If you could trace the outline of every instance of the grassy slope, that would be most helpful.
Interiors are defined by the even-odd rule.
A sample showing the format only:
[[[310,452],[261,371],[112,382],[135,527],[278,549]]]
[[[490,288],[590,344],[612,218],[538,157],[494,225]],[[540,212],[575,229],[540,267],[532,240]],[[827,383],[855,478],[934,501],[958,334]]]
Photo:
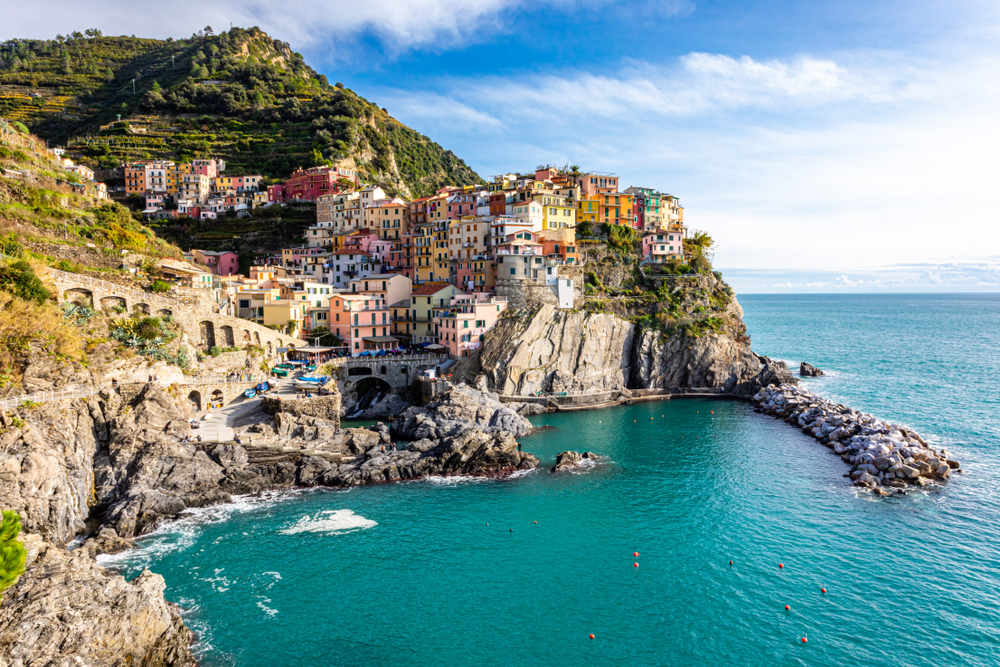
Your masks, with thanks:
[[[13,40],[0,46],[0,115],[20,121],[42,137],[81,151],[91,166],[113,166],[128,158],[167,157],[178,160],[222,156],[229,164],[231,173],[260,173],[277,179],[298,168],[352,157],[366,182],[380,183],[397,193],[423,196],[444,185],[480,182],[479,176],[451,152],[390,117],[388,113],[339,85],[330,85],[285,44],[254,28],[248,31],[237,28],[219,35],[172,41],[122,37],[77,37],[65,41]]]

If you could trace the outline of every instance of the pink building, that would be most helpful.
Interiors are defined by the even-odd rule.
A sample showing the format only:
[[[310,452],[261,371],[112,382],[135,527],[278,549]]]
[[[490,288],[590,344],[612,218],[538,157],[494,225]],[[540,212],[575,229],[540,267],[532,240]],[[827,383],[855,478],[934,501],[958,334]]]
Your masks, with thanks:
[[[581,195],[590,195],[600,193],[613,193],[618,192],[618,177],[612,174],[595,172],[595,173],[582,174],[577,180],[581,190]]]
[[[493,328],[507,306],[506,297],[499,297],[479,292],[466,295],[457,295],[451,298],[450,304],[433,308],[433,320],[437,343],[446,347],[451,355],[457,357],[469,356],[472,350],[478,349],[482,345],[486,332]]]
[[[230,276],[238,273],[239,269],[238,253],[230,251],[211,251],[192,249],[191,253],[196,264],[203,266],[210,272],[215,275],[222,276]]]
[[[384,263],[386,262],[393,248],[393,242],[386,240],[380,239],[377,234],[366,229],[352,233],[344,239],[342,250],[349,250],[355,253],[373,255]]]
[[[315,201],[319,196],[334,194],[356,187],[358,183],[357,173],[352,169],[337,167],[321,166],[305,170],[299,169],[286,179],[284,184],[269,186],[268,191],[268,200],[272,202],[293,201]]]
[[[204,175],[211,179],[216,177],[225,170],[225,162],[220,159],[200,159],[191,161],[191,173]]]
[[[642,253],[644,258],[655,263],[661,263],[671,259],[684,260],[683,243],[684,234],[679,230],[660,230],[645,233],[642,238]]]

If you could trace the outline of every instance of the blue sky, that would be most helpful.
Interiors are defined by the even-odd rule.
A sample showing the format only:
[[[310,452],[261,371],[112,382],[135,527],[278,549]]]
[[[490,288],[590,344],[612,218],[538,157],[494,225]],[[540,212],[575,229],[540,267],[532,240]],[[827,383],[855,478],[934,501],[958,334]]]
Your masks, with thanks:
[[[188,35],[202,26],[257,25],[290,44],[333,81],[339,80],[462,157],[484,176],[551,162],[619,173],[624,183],[658,188],[681,197],[689,226],[709,231],[718,241],[716,263],[740,292],[1000,290],[1000,215],[994,195],[1000,181],[1000,127],[996,121],[1000,99],[1000,4],[993,2],[765,2],[553,0],[547,4],[509,0],[369,0],[365,2],[193,0],[123,7],[105,0],[50,0],[8,8],[0,36],[50,37],[57,33],[97,26],[107,33],[163,37]]]

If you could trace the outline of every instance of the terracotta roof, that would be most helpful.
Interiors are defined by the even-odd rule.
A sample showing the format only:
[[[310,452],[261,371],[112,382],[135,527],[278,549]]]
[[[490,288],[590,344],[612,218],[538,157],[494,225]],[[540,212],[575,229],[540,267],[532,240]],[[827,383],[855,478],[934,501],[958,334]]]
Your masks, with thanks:
[[[445,282],[430,282],[415,286],[414,286],[411,292],[411,296],[427,296],[432,295],[444,289],[453,286],[449,283]]]

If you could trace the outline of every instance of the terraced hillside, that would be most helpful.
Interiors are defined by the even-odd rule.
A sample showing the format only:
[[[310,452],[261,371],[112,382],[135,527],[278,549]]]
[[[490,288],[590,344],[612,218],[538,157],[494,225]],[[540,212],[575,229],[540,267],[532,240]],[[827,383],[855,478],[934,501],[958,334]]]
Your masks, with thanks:
[[[231,173],[260,173],[277,179],[295,169],[345,160],[356,168],[365,182],[378,183],[401,195],[423,196],[443,185],[481,182],[477,174],[456,156],[340,84],[331,85],[286,44],[256,29],[235,29],[215,35],[207,34],[179,40],[158,40],[129,37],[106,37],[93,30],[54,40],[11,40],[0,45],[0,116],[21,122],[38,135],[81,154],[83,162],[95,168],[117,166],[122,160],[155,157],[183,160],[201,157],[224,157]]]

